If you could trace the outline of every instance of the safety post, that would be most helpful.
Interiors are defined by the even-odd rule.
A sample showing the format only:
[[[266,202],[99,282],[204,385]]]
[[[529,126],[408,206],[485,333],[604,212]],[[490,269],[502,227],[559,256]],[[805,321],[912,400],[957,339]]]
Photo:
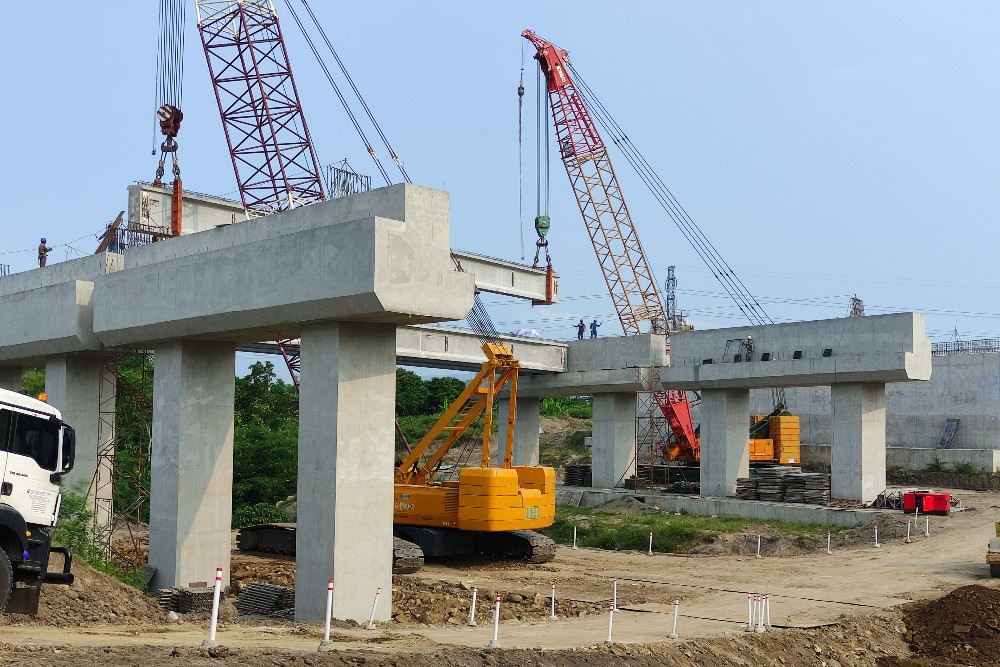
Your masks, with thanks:
[[[828,532],[827,548],[826,551],[827,555],[831,555],[832,554],[831,547],[831,532]]]
[[[925,538],[930,536],[929,525],[929,517],[925,515],[925,529],[924,534]]]
[[[750,632],[753,626],[753,618],[752,593],[748,592],[747,594],[748,608],[748,622],[745,628],[745,631]]]
[[[672,630],[668,638],[677,639],[677,625],[679,609],[679,599],[675,598],[674,603],[674,609],[672,626]]]
[[[554,620],[557,618],[556,613],[556,589],[555,582],[551,582],[551,607],[549,619]]]
[[[603,643],[607,646],[611,646],[613,642],[612,641],[613,617],[616,609],[613,604],[609,606],[609,613],[608,632],[606,641]]]
[[[501,593],[496,593],[493,619],[493,636],[488,644],[488,648],[499,648],[500,644],[498,638],[498,633],[500,613],[500,609]]]
[[[771,628],[770,617],[769,594],[764,594],[764,607],[766,619],[766,626]]]
[[[911,532],[911,525],[909,519],[907,522],[907,533],[904,542],[908,544],[912,542],[910,534]]]
[[[759,535],[758,534],[756,558],[761,558],[761,535]]]
[[[573,538],[572,549],[577,549],[577,526],[574,525],[573,532]]]
[[[380,596],[381,587],[378,587],[375,596],[369,620],[365,627],[368,629],[375,629],[374,618],[377,606],[378,601]]]
[[[334,579],[329,579],[327,586],[327,596],[325,622],[324,636],[318,648],[318,652],[324,652],[332,650],[332,643],[330,639],[330,634],[333,604]]]
[[[477,599],[477,587],[472,587],[472,598],[470,608],[470,614],[469,619],[467,625],[471,627],[476,627],[477,625],[475,618],[476,607]]]
[[[616,577],[613,581],[613,594],[612,605],[615,610],[617,610],[618,588],[618,583]]]
[[[223,568],[217,567],[214,587],[212,611],[211,615],[209,635],[207,639],[202,643],[201,648],[211,648],[217,646],[216,636],[218,615],[220,601],[222,578]]]
[[[764,606],[765,600],[764,596],[759,594],[755,596],[756,618],[756,626],[754,629],[754,633],[762,633],[765,631],[764,622]]]
[[[874,548],[879,549],[877,548],[881,548],[881,546],[878,540],[878,528],[877,523],[874,528]]]
[[[648,556],[652,556],[653,554],[652,546],[653,542],[653,534],[651,531],[649,534],[649,546],[647,554]]]

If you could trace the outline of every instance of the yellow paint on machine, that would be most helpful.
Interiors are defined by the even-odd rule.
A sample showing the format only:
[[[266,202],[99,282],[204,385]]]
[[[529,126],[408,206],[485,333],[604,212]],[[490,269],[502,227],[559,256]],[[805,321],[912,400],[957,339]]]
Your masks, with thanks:
[[[459,481],[428,485],[395,484],[394,522],[398,524],[456,528],[492,532],[542,528],[552,525],[555,515],[555,473],[551,467],[535,466],[519,466],[510,468],[464,468],[459,471]]]

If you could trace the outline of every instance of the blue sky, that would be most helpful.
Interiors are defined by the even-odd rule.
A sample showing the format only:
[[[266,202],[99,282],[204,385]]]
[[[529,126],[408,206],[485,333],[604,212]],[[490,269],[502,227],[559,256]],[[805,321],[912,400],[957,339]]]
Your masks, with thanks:
[[[913,309],[927,313],[928,332],[936,340],[948,340],[956,327],[964,339],[1000,335],[1000,279],[997,275],[1000,87],[998,79],[1000,4],[983,2],[652,2],[498,3],[432,2],[314,3],[314,8],[414,181],[451,192],[453,247],[516,260],[533,255],[535,65],[521,31],[527,27],[569,51],[573,64],[775,321],[844,317],[851,294],[861,296],[869,314]],[[154,176],[153,125],[158,2],[133,0],[99,11],[86,3],[58,3],[40,24],[37,7],[13,2],[4,12],[10,30],[2,44],[4,109],[0,125],[1,261],[15,271],[31,268],[40,235],[56,246],[51,262],[94,251],[93,235],[125,206],[127,184]],[[551,168],[551,253],[561,278],[561,304],[535,309],[500,298],[487,301],[500,331],[536,327],[545,337],[570,338],[577,317],[605,320],[602,336],[616,333],[613,309],[561,165],[553,156]],[[698,329],[743,324],[742,317],[624,160],[611,155],[649,260],[662,286],[669,265],[677,266],[679,306]],[[235,183],[190,3],[180,160],[187,189],[235,197]],[[308,123],[323,164],[348,158],[358,172],[377,173],[280,0],[278,6]],[[525,67],[523,174],[519,188],[516,89],[523,60]]]

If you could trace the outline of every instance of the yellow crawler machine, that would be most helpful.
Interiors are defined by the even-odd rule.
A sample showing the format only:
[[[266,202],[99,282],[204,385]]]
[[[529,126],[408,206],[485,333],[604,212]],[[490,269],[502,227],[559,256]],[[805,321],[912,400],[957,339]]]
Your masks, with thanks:
[[[550,466],[513,466],[513,432],[516,419],[516,392],[519,364],[508,346],[500,342],[486,342],[482,347],[487,358],[478,374],[395,470],[393,572],[398,573],[416,572],[422,565],[424,556],[485,555],[522,557],[533,563],[552,561],[555,554],[555,542],[533,530],[550,526],[555,518],[555,472]],[[236,540],[240,550],[295,554],[294,524],[264,524],[241,529]],[[458,468],[458,479],[443,479],[445,455],[481,416],[484,422],[479,466]],[[504,388],[509,391],[506,440],[502,443],[503,463],[493,467],[490,457],[495,399]]]
[[[554,542],[532,530],[551,526],[555,516],[555,473],[550,466],[512,466],[518,362],[504,343],[487,341],[482,348],[487,358],[477,375],[397,468],[395,475],[394,525],[396,537],[414,542],[429,556],[481,553],[521,556],[533,562],[546,562],[554,557]],[[479,466],[459,468],[457,480],[437,481],[445,456],[480,415],[484,420]],[[509,392],[506,437],[502,445],[503,463],[492,467],[490,458],[495,397],[506,388]]]

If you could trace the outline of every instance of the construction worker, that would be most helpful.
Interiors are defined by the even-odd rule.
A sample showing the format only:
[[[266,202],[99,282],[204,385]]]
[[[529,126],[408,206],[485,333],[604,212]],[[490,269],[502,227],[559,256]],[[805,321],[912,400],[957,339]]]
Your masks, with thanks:
[[[596,317],[590,325],[590,338],[595,340],[598,336],[597,328],[603,324],[597,322]]]
[[[110,233],[112,236],[107,246],[107,251],[116,253],[120,252],[119,248],[117,232],[113,229],[114,223],[112,222],[108,222],[105,230],[96,237],[98,241],[103,241]]]
[[[577,330],[578,340],[582,340],[584,338],[584,334],[586,329],[586,325],[582,317],[576,325]]]
[[[47,254],[52,251],[52,248],[46,245],[47,241],[44,237],[40,239],[40,243],[38,247],[38,259],[39,267],[41,268],[46,266],[47,258]]]

